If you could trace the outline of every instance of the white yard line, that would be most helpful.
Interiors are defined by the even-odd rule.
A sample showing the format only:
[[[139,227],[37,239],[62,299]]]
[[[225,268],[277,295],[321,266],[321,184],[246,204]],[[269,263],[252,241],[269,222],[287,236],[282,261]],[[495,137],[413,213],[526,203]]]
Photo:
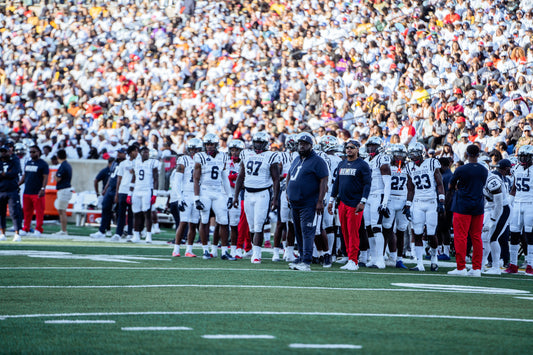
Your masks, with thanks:
[[[533,300],[533,297],[513,297],[517,299],[529,300]]]
[[[507,294],[525,294],[529,293],[528,291],[507,289],[473,288],[466,286],[458,286],[455,288],[440,288],[442,289],[430,288],[350,288],[332,287],[310,286],[267,285],[225,285],[213,284],[209,285],[193,284],[162,284],[150,285],[66,285],[62,286],[56,285],[34,285],[0,286],[0,289],[119,289],[123,288],[127,289],[136,288],[183,288],[187,287],[192,288],[226,288],[249,289],[280,289],[303,290],[340,291],[369,291],[392,292],[426,292],[449,293],[479,293],[495,295]]]
[[[122,327],[121,330],[126,331],[167,331],[172,330],[170,331],[181,330],[192,330],[192,328],[180,326],[173,326],[171,327]]]
[[[289,345],[290,348],[307,349],[362,349],[362,346],[358,345],[344,344],[308,344],[294,343]]]
[[[202,335],[202,338],[209,339],[275,339],[275,337],[271,335],[258,335],[236,334],[216,334],[214,335]]]
[[[286,272],[298,274],[296,271],[288,269],[243,268],[221,268],[209,267],[206,263],[206,267],[80,267],[5,267],[0,267],[0,270],[85,270],[118,270],[130,271],[139,270],[161,270],[168,271],[172,270],[181,271],[199,271],[206,272],[210,271],[221,272],[248,272],[252,271],[259,272],[266,272],[270,273],[275,272]],[[425,277],[434,277],[457,278],[457,276],[442,274],[437,274],[429,272],[403,272],[399,273],[379,272],[369,272],[362,269],[355,272],[351,271],[335,270],[328,269],[323,271],[321,267],[317,266],[312,272],[330,272],[355,275],[375,275],[398,276]],[[485,279],[496,280],[507,280],[533,282],[533,277],[517,277],[510,275],[509,276],[493,277],[490,276]]]
[[[0,315],[0,320],[30,318],[55,317],[76,317],[119,316],[160,315],[240,315],[252,315],[293,316],[317,316],[340,317],[369,317],[392,318],[411,318],[434,319],[474,320],[491,321],[499,321],[518,322],[533,323],[533,319],[517,318],[489,317],[465,316],[448,315],[416,314],[363,313],[321,312],[285,312],[263,311],[199,311],[167,312],[162,311],[160,312],[107,312],[85,313],[68,313],[46,314],[31,314],[9,315]]]
[[[49,320],[44,322],[46,324],[113,324],[116,322],[113,320]]]

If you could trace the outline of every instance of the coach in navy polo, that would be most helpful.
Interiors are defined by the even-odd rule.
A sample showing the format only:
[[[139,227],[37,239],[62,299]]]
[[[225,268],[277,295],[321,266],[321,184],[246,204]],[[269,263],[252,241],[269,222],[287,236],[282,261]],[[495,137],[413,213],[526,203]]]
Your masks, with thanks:
[[[15,233],[13,241],[19,241],[20,239],[19,232],[21,228],[22,217],[18,212],[20,208],[20,203],[18,190],[18,184],[20,169],[20,162],[12,156],[9,146],[2,146],[0,149],[0,162],[1,166],[0,173],[0,240],[6,240],[5,234],[6,230],[6,222],[7,206],[9,206],[10,215],[12,219]]]
[[[292,269],[306,271],[310,271],[314,239],[318,217],[324,210],[324,199],[327,187],[327,183],[329,172],[325,161],[314,152],[312,148],[313,144],[313,137],[308,133],[301,133],[298,137],[298,150],[299,156],[292,163],[287,179],[287,197],[289,201],[293,217],[293,221],[295,229],[295,235],[298,242],[299,256],[298,260],[288,266]]]

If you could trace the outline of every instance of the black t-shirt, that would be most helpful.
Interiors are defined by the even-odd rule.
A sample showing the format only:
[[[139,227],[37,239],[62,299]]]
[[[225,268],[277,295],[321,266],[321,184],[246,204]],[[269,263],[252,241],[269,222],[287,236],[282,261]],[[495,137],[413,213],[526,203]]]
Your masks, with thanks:
[[[47,163],[41,159],[35,161],[31,160],[26,163],[24,174],[25,172],[25,185],[24,194],[33,195],[37,195],[41,189],[43,185],[43,181],[44,175],[49,175],[49,167]]]
[[[478,163],[468,163],[456,169],[450,182],[450,186],[456,186],[456,191],[454,194],[452,205],[452,211],[456,213],[475,216],[484,214],[484,198],[483,191],[488,175],[488,170],[483,166]]]
[[[65,161],[60,164],[60,165],[56,173],[56,177],[61,178],[60,181],[58,181],[56,185],[56,189],[59,190],[72,187],[71,186],[72,172],[72,168],[70,164],[66,161]]]

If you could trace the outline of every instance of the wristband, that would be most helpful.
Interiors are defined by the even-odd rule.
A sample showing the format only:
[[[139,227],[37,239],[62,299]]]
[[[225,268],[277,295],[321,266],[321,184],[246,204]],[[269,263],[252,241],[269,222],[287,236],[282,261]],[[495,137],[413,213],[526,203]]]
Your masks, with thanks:
[[[43,188],[42,186],[41,190],[45,190],[44,186]]]
[[[330,204],[334,204],[336,199],[334,197],[330,197],[329,202]]]
[[[365,204],[366,204],[367,200],[366,198],[361,198],[360,203]]]
[[[411,207],[412,205],[412,201],[407,201],[405,205],[408,207]]]
[[[445,200],[445,195],[443,194],[439,194],[438,197],[439,200]]]
[[[155,189],[152,193],[152,195],[157,197],[157,195],[158,195],[156,190]]]
[[[199,201],[200,199],[200,197],[198,196],[194,196],[195,201]]]

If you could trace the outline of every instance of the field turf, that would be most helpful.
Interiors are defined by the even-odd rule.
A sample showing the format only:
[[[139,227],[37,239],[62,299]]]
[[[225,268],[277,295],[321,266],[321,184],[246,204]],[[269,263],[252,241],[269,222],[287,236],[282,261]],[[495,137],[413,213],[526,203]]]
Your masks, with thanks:
[[[129,353],[134,354],[165,353],[228,353],[237,354],[264,353],[429,353],[433,354],[468,353],[527,353],[531,348],[533,332],[533,279],[523,274],[476,278],[453,277],[445,274],[452,268],[443,267],[437,272],[416,273],[389,268],[385,270],[361,269],[355,272],[343,272],[336,263],[330,270],[314,264],[310,273],[289,270],[286,263],[273,263],[269,252],[263,251],[263,264],[253,265],[246,259],[233,262],[195,258],[172,258],[170,246],[53,239],[53,237],[25,238],[22,243],[2,242],[0,246],[0,315],[1,353]]]

